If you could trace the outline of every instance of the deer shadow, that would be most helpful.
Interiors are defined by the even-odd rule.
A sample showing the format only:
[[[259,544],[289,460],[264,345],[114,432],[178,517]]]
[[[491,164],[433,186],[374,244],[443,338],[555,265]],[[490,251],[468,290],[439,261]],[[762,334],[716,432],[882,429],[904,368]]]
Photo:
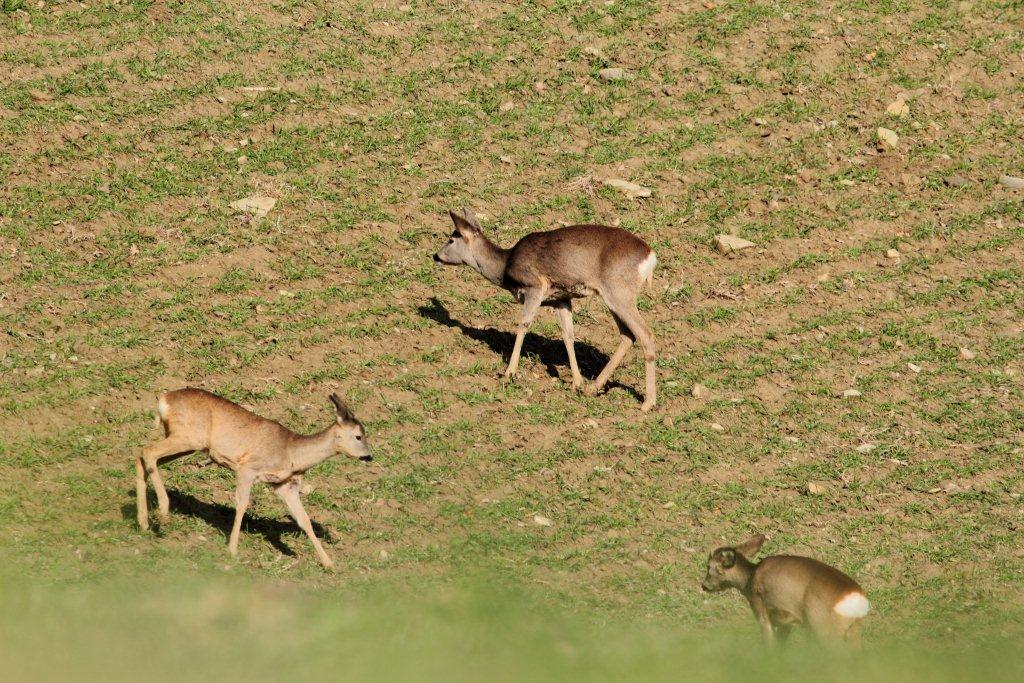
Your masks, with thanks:
[[[469,326],[453,318],[447,308],[435,297],[431,297],[429,305],[423,305],[418,308],[419,315],[451,328],[457,329],[466,336],[476,341],[484,343],[507,362],[510,357],[515,340],[515,334],[494,328],[477,328]],[[564,343],[561,339],[554,340],[528,332],[524,339],[523,348],[524,355],[528,352],[535,354],[544,366],[548,376],[559,377],[558,365],[568,368],[568,358]],[[590,344],[575,340],[575,350],[581,374],[588,380],[593,380],[608,362],[609,356]],[[642,396],[633,388],[614,381],[609,381],[605,386],[606,390],[621,388],[633,395],[638,400],[642,400]]]
[[[222,533],[226,539],[230,534],[235,514],[234,508],[226,505],[206,502],[186,493],[167,489],[171,514],[178,513],[199,519]],[[284,542],[282,536],[287,535],[305,538],[305,534],[290,517],[285,521],[255,516],[248,511],[243,519],[242,529],[243,533],[260,535],[282,554],[291,557],[296,555],[295,551]],[[314,521],[312,525],[315,533],[325,543],[332,543],[331,534],[326,528]],[[136,505],[134,500],[122,506],[122,513],[125,519],[135,520],[136,514]],[[155,495],[151,495],[150,504],[150,512],[157,534],[161,534],[159,516],[152,513],[155,508]]]

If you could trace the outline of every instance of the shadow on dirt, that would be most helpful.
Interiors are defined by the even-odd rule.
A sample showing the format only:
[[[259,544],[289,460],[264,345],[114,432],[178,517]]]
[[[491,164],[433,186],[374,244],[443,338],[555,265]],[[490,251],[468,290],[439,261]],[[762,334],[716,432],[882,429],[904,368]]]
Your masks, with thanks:
[[[427,305],[423,305],[418,308],[419,315],[446,326],[460,330],[465,336],[485,344],[507,361],[515,341],[515,333],[494,328],[479,328],[471,327],[453,318],[447,309],[436,297],[432,297]],[[531,353],[537,356],[544,365],[549,376],[559,377],[558,366],[563,366],[565,370],[564,375],[567,380],[572,379],[568,369],[568,359],[564,343],[561,339],[551,339],[527,332],[523,346],[523,354]],[[587,343],[581,342],[577,339],[575,343],[576,354],[581,373],[585,378],[592,381],[608,362],[609,356]],[[642,400],[642,396],[633,388],[610,380],[605,389],[620,388],[630,393],[638,400]]]
[[[171,515],[180,514],[200,519],[221,532],[226,540],[230,534],[235,512],[233,507],[202,501],[189,494],[168,489]],[[289,517],[284,521],[253,516],[248,512],[243,520],[242,529],[243,534],[259,534],[283,555],[296,556],[295,551],[282,541],[282,536],[287,535],[295,537],[295,541],[308,542],[300,528]],[[150,490],[149,507],[151,523],[159,536],[159,516],[155,513],[156,507],[155,495]],[[330,531],[313,520],[314,533],[325,543],[332,543]],[[135,521],[136,507],[132,490],[132,500],[121,507],[124,518]]]

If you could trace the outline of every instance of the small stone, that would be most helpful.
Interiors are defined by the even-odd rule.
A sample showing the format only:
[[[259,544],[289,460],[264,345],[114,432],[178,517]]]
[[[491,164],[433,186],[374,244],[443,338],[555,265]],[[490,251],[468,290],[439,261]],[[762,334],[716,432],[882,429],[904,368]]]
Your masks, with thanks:
[[[908,116],[910,112],[909,106],[901,96],[887,106],[886,111],[889,115],[901,118]]]
[[[546,527],[554,527],[554,522],[550,519],[544,516],[538,514],[533,516],[533,521],[535,525]]]
[[[952,175],[944,179],[944,184],[949,187],[956,188],[963,187],[969,185],[971,181],[965,177],[958,175]]]
[[[869,443],[865,443],[858,446],[855,450],[859,453],[865,454],[870,453],[877,448],[876,444]]]
[[[961,359],[968,360],[972,360],[976,358],[976,353],[968,348],[964,347],[959,349],[959,355]]]
[[[999,182],[1006,187],[1012,189],[1024,189],[1024,178],[1005,175],[999,178]]]
[[[907,362],[907,366],[909,370],[916,374],[919,374],[923,368],[919,365],[915,364],[911,362]]]
[[[721,254],[726,255],[748,249],[756,246],[754,243],[734,235],[720,234],[713,238],[714,245]]]
[[[896,132],[884,127],[879,127],[877,130],[877,135],[879,142],[890,148],[894,148],[898,145],[899,137]]]
[[[806,484],[805,489],[807,494],[816,496],[825,494],[827,490],[827,485],[821,482],[811,481]]]
[[[594,46],[588,46],[583,49],[583,53],[597,60],[602,61],[606,59],[605,54],[598,48]]]
[[[799,444],[800,442],[799,438],[789,435],[791,436],[788,436],[784,437],[784,441],[794,444]]]
[[[276,204],[276,198],[257,196],[250,196],[234,202],[230,204],[231,208],[239,212],[251,214],[257,218],[264,218]]]
[[[676,507],[676,503],[670,501],[665,503],[661,506],[664,509],[671,509]]]
[[[622,179],[610,178],[601,181],[604,185],[622,191],[629,199],[644,198],[649,197],[653,194],[651,189]]]
[[[587,418],[584,422],[584,426],[591,428],[597,428],[599,423],[593,418]]]
[[[502,163],[511,164],[513,163],[513,159],[509,156],[505,155],[503,155],[499,157],[499,159]]]
[[[598,75],[600,79],[606,82],[616,82],[630,79],[631,77],[624,69],[616,67],[610,67],[599,70]]]
[[[712,430],[719,432],[723,432],[725,431],[725,427],[719,423],[715,422],[713,422],[710,426]]]
[[[249,160],[248,156],[242,155],[237,158],[237,162],[239,166],[244,166]]]
[[[897,249],[891,248],[886,251],[885,255],[889,259],[899,259],[901,256],[900,252]]]
[[[38,103],[43,103],[52,102],[53,98],[50,94],[44,91],[34,89],[28,91],[29,97],[34,101]]]
[[[511,101],[504,101],[499,106],[499,111],[503,113],[509,112],[515,108],[515,103]]]
[[[710,393],[708,389],[703,385],[699,383],[695,383],[691,389],[690,393],[693,398],[698,399],[705,399],[709,397]]]
[[[383,549],[379,551],[379,558],[382,560],[387,560],[390,556],[390,555],[387,550]]]
[[[855,389],[851,388],[842,392],[842,398],[854,398],[861,397],[862,393]]]

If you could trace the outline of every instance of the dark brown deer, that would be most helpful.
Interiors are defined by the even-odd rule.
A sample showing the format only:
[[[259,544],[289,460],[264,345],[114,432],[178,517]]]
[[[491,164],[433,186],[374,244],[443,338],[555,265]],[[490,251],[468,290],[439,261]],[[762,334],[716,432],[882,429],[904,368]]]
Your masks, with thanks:
[[[601,225],[575,225],[549,231],[527,234],[508,250],[498,247],[485,236],[477,220],[465,209],[462,215],[449,211],[455,229],[449,240],[434,256],[434,261],[449,265],[468,265],[494,284],[512,292],[523,305],[509,364],[504,374],[507,379],[516,376],[524,337],[540,307],[545,306],[554,310],[565,343],[575,389],[582,389],[583,381],[575,355],[571,300],[597,293],[610,309],[621,336],[620,342],[604,369],[584,393],[593,397],[603,388],[634,342],[639,340],[646,363],[646,394],[641,410],[648,411],[656,405],[656,361],[654,337],[640,315],[635,302],[644,283],[651,284],[656,261],[655,253],[645,242],[625,230]]]
[[[139,527],[149,529],[146,476],[152,481],[157,497],[160,516],[164,520],[169,512],[169,501],[158,467],[159,460],[172,460],[196,451],[206,451],[213,462],[236,472],[235,517],[228,547],[231,555],[236,557],[242,521],[250,499],[251,488],[257,482],[268,483],[285,504],[298,525],[308,536],[321,563],[329,568],[333,565],[316,536],[300,498],[302,476],[308,469],[334,455],[342,453],[367,462],[372,459],[361,423],[336,394],[329,396],[335,408],[335,422],[315,435],[300,435],[274,421],[258,416],[234,403],[201,389],[187,388],[163,393],[158,400],[158,414],[166,435],[162,441],[144,448],[136,460],[137,516]]]
[[[766,643],[771,646],[777,641],[785,641],[794,625],[804,625],[821,641],[827,643],[845,643],[857,648],[860,640],[860,622],[869,613],[870,605],[863,590],[856,581],[837,569],[811,558],[785,555],[768,556],[759,563],[752,562],[766,537],[758,534],[738,546],[717,548],[709,555],[707,572],[701,587],[706,591],[720,591],[735,587],[746,597],[760,626]]]

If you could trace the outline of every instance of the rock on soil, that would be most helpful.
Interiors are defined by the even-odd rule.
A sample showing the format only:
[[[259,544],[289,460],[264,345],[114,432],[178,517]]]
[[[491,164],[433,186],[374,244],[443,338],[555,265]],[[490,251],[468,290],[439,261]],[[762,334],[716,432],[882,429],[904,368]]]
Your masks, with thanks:
[[[879,127],[877,130],[877,136],[879,141],[885,146],[889,148],[894,148],[898,145],[899,137],[896,132],[884,127]]]
[[[999,178],[999,182],[1006,187],[1012,189],[1024,189],[1024,178],[1004,175]]]
[[[629,199],[644,198],[652,196],[652,189],[621,179],[609,178],[601,181],[604,185],[622,191]]]
[[[726,255],[748,249],[756,246],[754,243],[733,235],[721,234],[716,236],[713,241],[715,247],[721,254]]]
[[[231,203],[230,207],[239,212],[251,214],[257,218],[265,217],[273,208],[276,204],[276,198],[260,196],[251,196]]]

